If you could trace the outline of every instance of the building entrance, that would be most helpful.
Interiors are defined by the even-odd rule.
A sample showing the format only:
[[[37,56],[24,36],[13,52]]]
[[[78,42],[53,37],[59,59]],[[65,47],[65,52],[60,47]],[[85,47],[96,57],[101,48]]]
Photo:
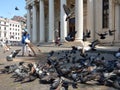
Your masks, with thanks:
[[[70,20],[69,18],[69,29],[68,34],[76,32],[75,31],[75,18],[71,18]],[[73,35],[73,42],[75,39],[75,35]]]

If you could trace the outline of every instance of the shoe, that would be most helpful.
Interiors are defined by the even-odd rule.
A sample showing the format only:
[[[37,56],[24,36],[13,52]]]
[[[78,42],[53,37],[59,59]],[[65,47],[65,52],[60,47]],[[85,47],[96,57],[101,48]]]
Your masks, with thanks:
[[[32,55],[31,54],[27,55],[31,57]]]

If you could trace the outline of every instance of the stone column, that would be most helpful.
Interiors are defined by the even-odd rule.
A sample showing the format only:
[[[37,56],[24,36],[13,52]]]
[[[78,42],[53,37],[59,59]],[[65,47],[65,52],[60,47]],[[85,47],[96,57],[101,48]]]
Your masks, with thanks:
[[[36,28],[37,26],[37,36],[36,34],[37,38],[37,42],[39,43],[39,37],[40,39],[39,30],[40,30],[39,27],[40,23],[39,25],[39,19],[40,21],[39,16],[39,8],[38,10],[39,6],[38,4],[37,7],[37,16],[36,14],[37,19],[36,24],[37,22]]]
[[[63,4],[66,4],[66,0],[60,0],[60,38],[61,42],[64,42],[65,40],[66,35],[67,37],[67,26],[66,15],[63,8]]]
[[[55,34],[54,27],[54,0],[49,0],[49,42],[54,42],[55,38],[54,32]]]
[[[120,2],[119,4],[119,23],[118,27],[119,25],[118,32],[118,42],[120,42]]]
[[[75,30],[77,31],[76,36],[76,41],[81,41],[83,38],[83,0],[76,0],[75,3]]]
[[[87,0],[87,29],[91,31],[91,40],[93,41],[95,37],[94,34],[95,33],[94,30],[95,29],[94,22],[94,9],[93,4],[94,6],[94,0]]]
[[[45,28],[44,25],[45,21],[44,14],[44,0],[40,0],[39,2],[40,10],[39,8],[40,12],[39,10],[40,14],[40,42],[44,42],[45,40],[45,30],[44,32]]]
[[[115,37],[115,41],[119,39],[120,37],[119,36],[120,24],[120,7],[117,3],[115,6],[115,29],[116,31],[114,37],[115,35],[114,39]]]
[[[31,33],[30,34],[31,30],[31,25],[30,20],[31,18],[29,17],[31,17],[30,13],[30,9],[28,5],[27,7],[27,30],[30,35]]]
[[[114,22],[113,17],[114,19],[113,15],[114,17],[113,13],[115,13],[113,11],[114,5],[112,1],[114,0],[109,0],[109,29],[112,30],[114,29]]]
[[[36,43],[37,39],[37,26],[36,28],[37,24],[37,16],[36,18],[37,12],[35,3],[33,3],[33,25],[32,38],[32,42],[35,43]]]

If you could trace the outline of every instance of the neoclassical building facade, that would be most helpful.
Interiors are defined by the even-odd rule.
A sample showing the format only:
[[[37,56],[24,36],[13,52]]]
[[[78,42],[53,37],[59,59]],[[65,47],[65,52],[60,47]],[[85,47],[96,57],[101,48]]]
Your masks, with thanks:
[[[70,32],[73,30],[77,31],[76,35],[75,36],[75,41],[79,41],[83,39],[83,34],[86,30],[90,30],[91,34],[91,37],[87,40],[92,41],[98,39],[102,41],[100,42],[109,42],[113,41],[117,43],[118,42],[120,42],[120,0],[26,0],[27,18],[27,27],[28,31],[31,35],[31,41],[34,43],[50,42],[54,42],[56,37],[60,37],[61,42],[65,42],[66,41],[65,38],[68,34]],[[75,14],[71,19],[66,21],[66,15],[64,10],[63,7],[64,4],[71,8],[74,7],[75,7]],[[112,36],[108,34],[104,40],[101,40],[99,36],[95,33],[102,33],[107,32],[110,30],[115,30],[115,31]]]

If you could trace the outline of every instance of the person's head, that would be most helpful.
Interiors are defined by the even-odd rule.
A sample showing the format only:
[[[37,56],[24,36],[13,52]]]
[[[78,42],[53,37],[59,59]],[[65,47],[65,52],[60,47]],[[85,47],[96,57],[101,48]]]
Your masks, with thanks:
[[[25,35],[29,32],[26,31],[22,34]]]

